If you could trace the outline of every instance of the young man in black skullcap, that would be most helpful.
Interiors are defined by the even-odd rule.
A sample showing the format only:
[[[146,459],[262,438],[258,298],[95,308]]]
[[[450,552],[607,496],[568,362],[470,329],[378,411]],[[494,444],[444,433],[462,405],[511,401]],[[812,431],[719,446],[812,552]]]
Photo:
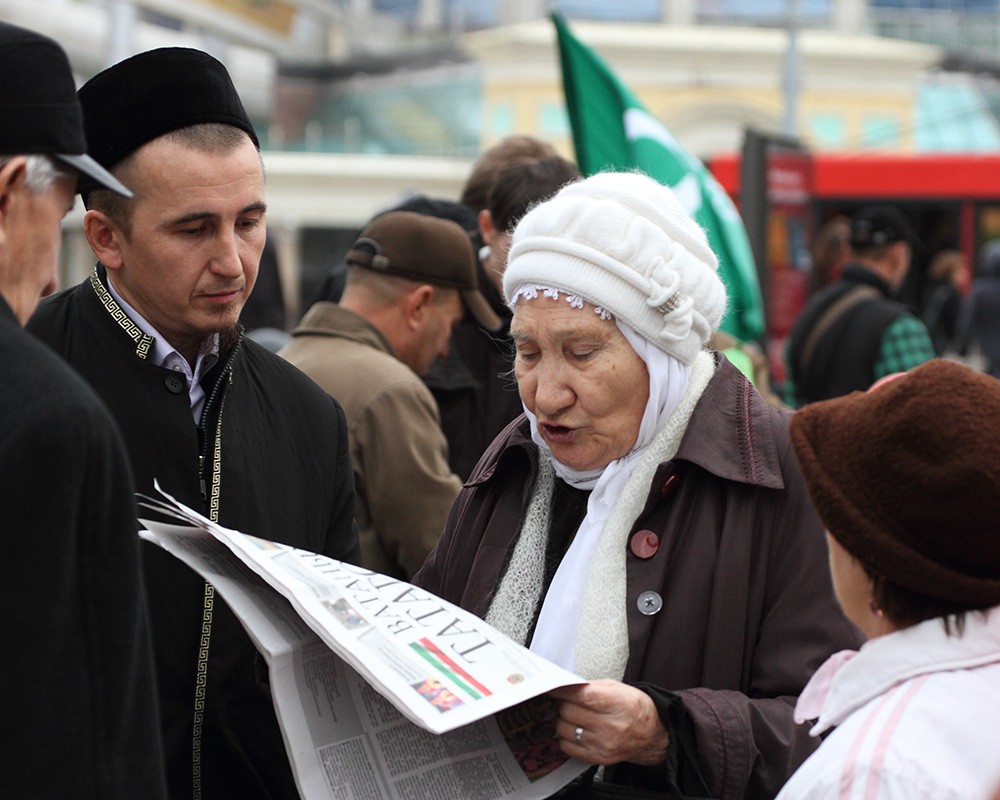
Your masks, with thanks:
[[[67,797],[120,800],[166,797],[147,614],[136,533],[134,489],[119,431],[96,395],[65,363],[21,329],[43,294],[54,289],[62,219],[73,205],[78,175],[86,175],[111,191],[127,194],[128,190],[87,155],[74,81],[66,55],[55,40],[0,22],[0,296],[0,374],[5,384],[0,395],[0,534],[3,538],[0,580],[8,606],[0,624],[4,661],[0,715],[8,724],[0,782],[0,798]]]
[[[43,303],[28,327],[71,361],[108,404],[124,431],[139,492],[152,493],[155,478],[170,495],[227,526],[343,560],[356,561],[359,555],[354,517],[354,491],[344,415],[338,403],[290,364],[241,335],[237,319],[255,280],[265,238],[263,173],[257,138],[224,65],[202,51],[167,48],[139,54],[98,74],[79,91],[93,157],[132,187],[136,197],[125,202],[100,189],[86,195],[85,233],[99,261],[89,280]],[[215,601],[214,589],[171,555],[150,545],[144,552],[170,794],[174,798],[290,798],[298,796],[267,687],[263,661],[226,605]]]

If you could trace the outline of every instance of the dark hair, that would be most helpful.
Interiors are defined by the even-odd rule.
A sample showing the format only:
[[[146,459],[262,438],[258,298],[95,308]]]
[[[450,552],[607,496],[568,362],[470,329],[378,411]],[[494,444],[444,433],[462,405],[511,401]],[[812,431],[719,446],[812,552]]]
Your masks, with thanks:
[[[488,195],[498,172],[503,166],[516,160],[534,160],[558,155],[555,148],[550,144],[540,139],[525,135],[514,135],[506,138],[484,151],[475,162],[462,190],[460,201],[477,212],[487,207]]]
[[[490,212],[494,227],[499,231],[510,231],[531,206],[546,200],[555,194],[566,184],[579,179],[580,173],[574,163],[558,155],[533,161],[517,161],[506,165],[499,170],[488,196],[486,207]]]
[[[863,564],[865,571],[872,580],[872,588],[873,598],[878,607],[897,628],[909,627],[930,619],[941,618],[947,634],[961,636],[964,631],[966,615],[971,612],[983,610],[991,606],[979,606],[942,600],[907,589],[873,572],[868,566]]]

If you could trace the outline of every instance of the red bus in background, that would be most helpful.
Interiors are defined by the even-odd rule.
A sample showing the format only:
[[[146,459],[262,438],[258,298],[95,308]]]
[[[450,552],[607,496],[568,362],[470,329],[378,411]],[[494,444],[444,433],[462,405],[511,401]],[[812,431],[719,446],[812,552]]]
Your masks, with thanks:
[[[961,249],[973,270],[982,244],[1000,236],[1000,154],[956,154],[814,153],[799,151],[788,164],[798,161],[799,180],[806,183],[804,211],[786,208],[774,189],[789,172],[781,166],[787,152],[768,158],[768,208],[762,212],[766,221],[766,255],[757,253],[767,316],[767,343],[774,381],[780,384],[784,378],[780,354],[786,334],[808,296],[810,266],[807,244],[824,223],[839,215],[849,216],[863,205],[891,202],[907,214],[925,247],[914,253],[913,267],[901,292],[901,298],[919,312],[928,262],[941,249]],[[741,208],[741,154],[721,154],[706,161],[706,166]],[[750,218],[749,209],[743,209],[744,217]],[[761,270],[762,259],[767,269]]]
[[[863,205],[875,202],[892,202],[911,215],[928,251],[932,252],[945,244],[956,246],[972,259],[983,242],[1000,235],[1000,154],[943,154],[899,155],[868,153],[811,153],[812,184],[810,189],[814,226],[839,213],[849,213]],[[740,154],[724,154],[712,158],[708,165],[715,178],[738,202],[740,187]]]

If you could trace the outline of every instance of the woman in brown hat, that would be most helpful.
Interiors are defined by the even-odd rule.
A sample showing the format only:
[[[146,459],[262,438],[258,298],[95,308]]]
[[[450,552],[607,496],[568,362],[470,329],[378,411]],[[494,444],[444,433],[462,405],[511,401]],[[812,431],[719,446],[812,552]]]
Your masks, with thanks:
[[[935,359],[905,374],[883,380],[872,389],[808,406],[792,417],[791,437],[812,498],[827,529],[831,572],[840,606],[869,639],[859,652],[838,652],[819,669],[801,695],[796,708],[797,721],[815,720],[813,736],[834,730],[789,781],[778,798],[985,798],[1000,782],[1000,609],[1000,549],[997,538],[1000,514],[1000,382],[956,363]]]

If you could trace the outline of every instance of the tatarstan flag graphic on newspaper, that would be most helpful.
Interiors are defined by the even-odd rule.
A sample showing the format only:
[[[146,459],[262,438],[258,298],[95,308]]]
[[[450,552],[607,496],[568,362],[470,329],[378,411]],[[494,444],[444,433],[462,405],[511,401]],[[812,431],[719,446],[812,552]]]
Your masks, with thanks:
[[[671,188],[685,208],[704,229],[720,263],[720,275],[726,286],[729,303],[721,328],[744,342],[758,338],[764,331],[763,303],[755,266],[747,234],[736,207],[702,162],[689,153],[619,80],[599,56],[576,38],[558,12],[551,15],[557,31],[564,90],[578,167],[586,176],[604,170],[639,170]]]
[[[424,638],[410,644],[413,650],[437,670],[451,679],[457,688],[464,692],[471,699],[476,700],[492,694],[490,690],[448,656],[428,638]],[[454,703],[442,701],[442,695],[447,696],[448,691],[439,691],[438,687],[428,686],[426,682],[417,689],[443,711],[461,703],[456,697]]]

